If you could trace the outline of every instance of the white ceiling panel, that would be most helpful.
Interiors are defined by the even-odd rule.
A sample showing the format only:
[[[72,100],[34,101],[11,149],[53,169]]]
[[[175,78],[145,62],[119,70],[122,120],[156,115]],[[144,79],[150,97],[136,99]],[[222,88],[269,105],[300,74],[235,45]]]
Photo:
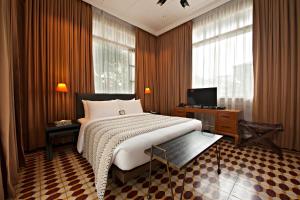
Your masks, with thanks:
[[[188,0],[190,6],[185,8],[181,7],[180,0],[169,0],[162,6],[158,5],[157,2],[159,0],[82,0],[121,19],[144,30],[149,32],[155,35],[159,35],[169,30],[202,14],[223,4],[230,0]]]

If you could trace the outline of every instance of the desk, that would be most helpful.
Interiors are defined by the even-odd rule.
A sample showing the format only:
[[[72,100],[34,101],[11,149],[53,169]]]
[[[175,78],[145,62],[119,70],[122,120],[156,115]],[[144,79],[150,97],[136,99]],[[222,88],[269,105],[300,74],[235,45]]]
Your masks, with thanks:
[[[198,108],[187,106],[183,107],[176,107],[173,112],[174,117],[175,116],[184,117],[194,118],[196,112],[197,113],[202,113],[212,115],[215,117],[215,132],[224,135],[226,135],[234,137],[235,144],[237,144],[239,140],[238,126],[238,122],[242,117],[242,111],[238,110],[231,110],[227,109],[223,110],[213,109],[206,109]]]

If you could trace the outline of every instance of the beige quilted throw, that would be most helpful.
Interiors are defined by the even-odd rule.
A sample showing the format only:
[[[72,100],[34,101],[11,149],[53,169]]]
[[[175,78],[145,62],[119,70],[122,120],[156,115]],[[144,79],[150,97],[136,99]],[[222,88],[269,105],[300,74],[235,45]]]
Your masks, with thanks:
[[[164,128],[189,121],[190,119],[184,118],[150,114],[148,113],[137,115],[131,115],[113,118],[94,121],[87,125],[84,136],[84,144],[83,155],[88,161],[91,165],[93,169],[95,176],[95,184],[97,192],[98,198],[102,200],[103,199],[106,188],[108,173],[111,163],[112,163],[113,153],[116,147],[122,142],[126,140],[135,136],[147,133],[159,129]]]

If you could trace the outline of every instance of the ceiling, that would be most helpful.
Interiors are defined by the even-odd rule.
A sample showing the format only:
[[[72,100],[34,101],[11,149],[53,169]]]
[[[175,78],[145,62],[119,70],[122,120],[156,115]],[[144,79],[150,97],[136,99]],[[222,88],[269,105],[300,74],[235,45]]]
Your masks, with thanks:
[[[157,36],[165,32],[174,28],[179,25],[192,19],[208,11],[221,5],[230,0],[188,0],[190,6],[185,8],[181,7],[180,0],[169,0],[162,6],[158,5],[157,2],[159,0],[82,0],[121,19],[144,30],[149,32]]]

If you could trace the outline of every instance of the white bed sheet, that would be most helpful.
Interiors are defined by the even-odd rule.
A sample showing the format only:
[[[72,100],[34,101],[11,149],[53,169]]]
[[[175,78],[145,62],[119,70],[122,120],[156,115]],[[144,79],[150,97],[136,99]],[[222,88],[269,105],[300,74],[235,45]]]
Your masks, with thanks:
[[[187,122],[160,129],[147,133],[133,137],[125,141],[118,145],[114,152],[113,157],[113,162],[119,169],[124,170],[130,170],[136,167],[144,164],[148,162],[150,158],[144,152],[144,150],[149,148],[153,145],[156,145],[167,141],[189,132],[195,130],[202,130],[202,123],[198,120],[194,119]],[[84,142],[84,132],[85,128],[92,120],[87,119],[83,118],[78,121],[81,123],[81,126],[77,146],[78,153],[82,153]]]

